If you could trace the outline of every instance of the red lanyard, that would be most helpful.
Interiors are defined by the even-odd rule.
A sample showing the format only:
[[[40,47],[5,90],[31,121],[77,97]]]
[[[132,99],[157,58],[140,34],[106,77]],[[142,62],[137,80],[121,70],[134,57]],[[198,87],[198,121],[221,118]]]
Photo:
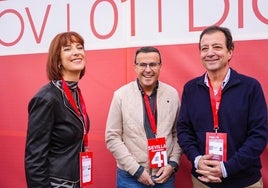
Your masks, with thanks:
[[[79,88],[77,88],[78,90],[79,99],[81,107],[82,115],[82,117],[84,121],[85,126],[84,143],[86,148],[88,148],[88,145],[87,132],[89,128],[87,116],[86,108],[81,92]],[[67,98],[71,105],[74,110],[79,117],[81,117],[81,114],[79,109],[74,100],[73,95],[72,95],[70,90],[65,80],[63,78],[62,81],[62,86],[65,93],[67,97]]]
[[[144,93],[144,97],[145,105],[147,113],[151,127],[153,134],[156,134],[156,124],[154,115],[151,109],[151,108],[148,95]]]
[[[220,87],[216,95],[214,95],[214,91],[210,81],[208,78],[209,86],[209,88],[211,104],[213,116],[214,124],[214,130],[217,131],[219,127],[218,122],[218,113],[219,107],[221,100],[222,92],[222,88]]]

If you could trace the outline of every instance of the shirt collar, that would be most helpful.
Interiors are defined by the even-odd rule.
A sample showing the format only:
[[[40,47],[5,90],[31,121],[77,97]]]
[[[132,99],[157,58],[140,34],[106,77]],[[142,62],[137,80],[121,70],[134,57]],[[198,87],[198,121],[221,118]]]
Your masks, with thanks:
[[[156,86],[155,86],[151,95],[151,96],[155,94],[156,94],[159,84],[159,81],[157,80]],[[144,94],[144,91],[143,91],[138,79],[137,77],[137,81],[136,79],[138,86],[138,87],[142,94]]]
[[[231,69],[229,68],[225,77],[222,84],[222,89],[225,87],[229,80],[230,79]],[[208,79],[208,75],[206,72],[204,79],[204,83],[209,87]]]

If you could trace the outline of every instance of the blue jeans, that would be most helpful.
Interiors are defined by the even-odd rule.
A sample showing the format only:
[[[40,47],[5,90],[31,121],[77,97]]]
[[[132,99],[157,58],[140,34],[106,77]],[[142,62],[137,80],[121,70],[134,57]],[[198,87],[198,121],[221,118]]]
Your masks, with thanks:
[[[141,183],[133,176],[127,172],[118,168],[117,169],[117,188],[151,188],[149,187],[158,188],[174,188],[175,186],[175,178],[174,173],[165,183],[159,184],[155,184],[155,186],[148,186]]]

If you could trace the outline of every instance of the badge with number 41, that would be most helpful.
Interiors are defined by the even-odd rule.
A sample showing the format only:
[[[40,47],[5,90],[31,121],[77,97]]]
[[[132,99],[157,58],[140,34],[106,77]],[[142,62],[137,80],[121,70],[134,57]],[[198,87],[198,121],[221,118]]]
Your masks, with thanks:
[[[166,146],[166,142],[164,137],[160,137],[162,138],[156,138],[148,139],[148,150],[150,163],[150,167],[153,168],[157,168],[162,167],[167,165],[167,155]]]

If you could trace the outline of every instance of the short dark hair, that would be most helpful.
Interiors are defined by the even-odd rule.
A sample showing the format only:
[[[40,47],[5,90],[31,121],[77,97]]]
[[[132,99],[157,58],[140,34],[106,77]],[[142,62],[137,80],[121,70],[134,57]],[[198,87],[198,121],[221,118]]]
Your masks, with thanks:
[[[134,64],[136,64],[136,59],[138,54],[141,53],[147,53],[154,52],[158,53],[160,61],[159,63],[161,64],[162,62],[160,51],[156,48],[151,46],[144,46],[146,47],[142,47],[137,50],[135,54]]]
[[[65,32],[57,34],[51,42],[50,45],[48,53],[47,64],[46,66],[47,76],[49,80],[58,80],[62,79],[62,74],[60,66],[61,62],[61,49],[62,47],[67,45],[70,42],[75,42],[80,43],[84,48],[84,39],[77,33],[72,31],[70,32]],[[85,68],[81,71],[80,76],[81,79],[85,73]]]
[[[214,33],[218,31],[222,32],[223,33],[224,33],[226,40],[226,46],[229,51],[234,49],[234,45],[231,32],[228,28],[215,25],[211,26],[210,26],[203,30],[201,34],[200,33],[199,44],[199,51],[201,48],[200,43],[203,36],[203,35],[208,34]]]

